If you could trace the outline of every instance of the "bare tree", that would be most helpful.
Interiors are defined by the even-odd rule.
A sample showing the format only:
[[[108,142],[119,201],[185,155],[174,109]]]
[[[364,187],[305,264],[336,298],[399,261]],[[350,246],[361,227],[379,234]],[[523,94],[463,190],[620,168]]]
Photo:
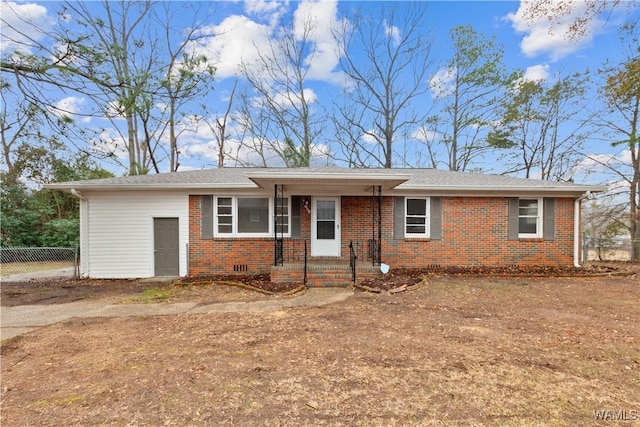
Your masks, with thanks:
[[[165,122],[169,133],[169,165],[171,171],[177,171],[179,166],[179,156],[180,152],[178,142],[179,132],[177,128],[179,112],[184,110],[194,99],[202,97],[202,94],[212,89],[210,85],[213,80],[215,69],[206,56],[198,53],[194,53],[193,44],[209,36],[201,34],[197,23],[205,21],[210,14],[202,10],[202,4],[196,3],[184,3],[177,9],[172,9],[169,4],[164,3],[164,14],[157,16],[158,28],[162,27],[167,58],[165,70],[160,79],[158,93],[161,99],[167,99],[166,113],[167,117]],[[189,14],[194,17],[191,25],[177,33],[172,24],[177,15],[184,16],[187,9],[191,9]]]
[[[640,137],[639,133],[640,123],[640,50],[638,46],[639,34],[638,36],[639,22],[634,22],[622,28],[621,35],[623,42],[627,47],[627,56],[624,62],[615,66],[607,67],[603,72],[605,82],[602,88],[602,93],[607,101],[607,110],[596,116],[597,123],[605,133],[612,146],[622,148],[621,156],[590,156],[591,160],[601,165],[614,175],[619,184],[614,188],[621,188],[628,192],[629,229],[632,241],[632,260],[636,261],[640,260]]]
[[[533,177],[548,180],[562,180],[576,164],[580,156],[580,148],[586,136],[586,125],[580,121],[576,121],[576,117],[582,117],[584,112],[585,80],[579,74],[558,79],[555,83],[548,85],[541,81],[529,81],[517,80],[510,85],[507,97],[501,102],[502,112],[501,116],[494,124],[494,129],[488,135],[489,144],[495,148],[507,150],[506,158],[509,169],[504,173],[514,173],[524,171],[526,178]]]
[[[111,125],[103,134],[83,139],[92,141],[94,151],[110,157],[127,169],[129,174],[147,173],[151,169],[160,172],[161,164],[168,160],[170,171],[178,169],[178,127],[180,116],[195,98],[210,90],[214,69],[203,55],[194,53],[190,45],[205,35],[200,34],[198,19],[205,19],[208,15],[192,4],[160,4],[148,0],[135,2],[123,0],[96,3],[66,2],[59,13],[59,25],[51,30],[32,28],[46,33],[44,40],[22,36],[24,48],[2,58],[2,72],[14,75],[23,97],[38,105],[47,104],[46,89],[70,90],[93,101],[96,109],[86,114],[109,120]],[[175,14],[184,13],[185,8],[194,8],[192,27],[178,31],[173,25]],[[122,162],[116,153],[119,149],[126,151],[126,159]],[[166,136],[169,142],[167,150],[163,140]]]
[[[273,142],[269,139],[269,135],[275,135],[278,133],[272,129],[275,125],[269,112],[255,107],[253,98],[245,93],[240,93],[239,105],[236,119],[241,130],[242,134],[239,139],[239,143],[235,153],[229,153],[236,165],[249,166],[266,167],[272,164],[274,155],[281,159],[283,158],[283,154],[278,152],[279,148],[278,144]]]
[[[214,138],[215,144],[215,148],[217,152],[217,167],[221,168],[225,166],[225,160],[230,154],[229,152],[230,148],[227,143],[229,138],[228,131],[228,125],[232,117],[232,107],[234,106],[234,102],[238,81],[235,80],[231,91],[228,97],[225,111],[220,114],[216,114],[213,118],[213,123],[208,119],[203,117],[202,119],[208,127]]]
[[[334,116],[334,123],[338,134],[345,138],[341,143],[348,154],[349,162],[358,166],[382,166],[389,169],[393,166],[395,148],[407,134],[427,116],[426,99],[422,98],[428,91],[427,78],[431,64],[430,52],[431,44],[424,26],[427,21],[425,3],[418,3],[400,9],[396,4],[381,4],[379,14],[366,16],[359,10],[335,32],[341,49],[341,68],[347,77],[344,100]]]
[[[155,42],[151,36],[149,16],[154,4],[150,1],[133,2],[123,1],[116,2],[105,1],[101,2],[103,17],[85,3],[66,2],[66,13],[72,14],[87,30],[86,42],[81,47],[82,57],[108,85],[98,87],[104,101],[103,112],[114,125],[114,129],[120,130],[116,123],[120,118],[124,118],[126,126],[121,136],[128,155],[128,170],[131,175],[147,173],[151,161],[150,154],[152,150],[148,142],[140,139],[137,109],[149,107],[150,102],[145,96],[152,92],[149,86],[150,78],[156,70],[155,58],[159,56]]]
[[[316,29],[315,22],[309,18],[301,26],[301,31],[296,31],[293,25],[282,24],[278,39],[271,38],[266,50],[258,50],[257,60],[253,63],[244,62],[241,66],[241,71],[255,97],[245,98],[250,102],[245,103],[247,118],[251,117],[251,134],[269,145],[268,150],[278,154],[287,166],[309,166],[318,137],[322,128],[322,113],[318,107],[313,108],[317,98],[307,86],[309,68],[317,48],[313,40],[313,33]],[[255,126],[263,120],[269,120],[268,126]],[[268,134],[254,135],[258,131],[268,131]]]
[[[16,151],[21,144],[27,143],[31,140],[36,138],[38,134],[38,128],[41,124],[43,114],[39,107],[25,100],[23,100],[10,108],[11,103],[7,102],[6,96],[10,89],[10,85],[3,81],[0,93],[2,102],[0,106],[1,110],[0,119],[0,139],[2,146],[2,162],[4,163],[8,177],[15,177],[16,172],[14,168],[15,158]]]
[[[572,40],[579,39],[586,35],[590,31],[589,26],[600,16],[604,14],[607,21],[612,12],[617,9],[623,7],[633,8],[632,2],[626,2],[622,0],[584,0],[580,1],[568,0],[559,0],[555,1],[532,1],[522,2],[523,9],[523,16],[526,20],[534,21],[540,18],[547,19],[551,24],[551,31],[555,31],[559,28],[565,29],[568,23],[568,30],[565,34],[567,38]]]

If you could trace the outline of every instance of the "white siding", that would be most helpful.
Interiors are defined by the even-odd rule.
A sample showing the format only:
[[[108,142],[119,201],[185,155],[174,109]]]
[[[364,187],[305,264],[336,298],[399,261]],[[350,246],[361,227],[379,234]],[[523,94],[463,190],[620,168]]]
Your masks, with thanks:
[[[86,224],[81,228],[88,231],[82,238],[81,246],[89,248],[81,260],[87,264],[82,266],[82,275],[94,278],[141,278],[154,276],[154,247],[153,218],[179,218],[180,276],[187,275],[188,213],[188,194],[165,191],[127,191],[118,192],[83,193],[87,200]]]

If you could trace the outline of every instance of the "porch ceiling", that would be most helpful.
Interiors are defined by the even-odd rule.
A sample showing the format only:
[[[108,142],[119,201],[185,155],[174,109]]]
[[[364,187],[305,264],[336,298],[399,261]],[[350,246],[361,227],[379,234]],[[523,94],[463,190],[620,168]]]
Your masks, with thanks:
[[[257,185],[266,189],[271,188],[275,185],[284,185],[288,191],[302,191],[306,194],[317,193],[350,194],[362,194],[370,192],[371,186],[382,186],[383,191],[390,190],[412,178],[412,174],[359,172],[355,171],[346,173],[332,172],[308,174],[292,170],[275,172],[267,171],[246,172],[246,176]]]

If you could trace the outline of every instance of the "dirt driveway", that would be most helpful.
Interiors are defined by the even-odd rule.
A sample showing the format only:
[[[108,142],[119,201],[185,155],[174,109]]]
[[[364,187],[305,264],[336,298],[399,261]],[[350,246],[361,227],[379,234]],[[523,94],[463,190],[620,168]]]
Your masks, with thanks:
[[[349,299],[317,307],[290,307],[258,312],[190,312],[163,316],[78,318],[57,323],[2,343],[2,425],[298,425],[607,425],[616,417],[640,423],[640,280],[638,276],[572,278],[472,278],[445,276],[428,277],[419,289],[395,294],[356,292]],[[226,286],[176,286],[155,284],[133,294],[113,293],[111,303],[195,302],[198,307],[213,303],[237,301],[271,301],[297,297],[268,296]]]

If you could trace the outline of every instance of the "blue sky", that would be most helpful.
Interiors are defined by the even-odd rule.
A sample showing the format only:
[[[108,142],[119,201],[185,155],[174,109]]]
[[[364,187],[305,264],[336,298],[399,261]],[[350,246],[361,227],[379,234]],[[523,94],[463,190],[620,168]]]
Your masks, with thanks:
[[[556,73],[569,74],[599,67],[606,61],[619,62],[622,56],[616,30],[627,14],[638,14],[640,9],[637,3],[629,2],[610,15],[593,20],[587,30],[585,37],[575,40],[567,38],[562,26],[551,29],[551,23],[545,19],[526,21],[522,18],[523,5],[517,1],[437,1],[428,3],[426,28],[430,30],[433,43],[431,54],[434,60],[432,74],[437,73],[451,53],[448,33],[454,26],[470,24],[479,32],[496,38],[504,47],[504,60],[508,69],[522,69],[530,79],[552,79]],[[314,15],[319,27],[326,29],[314,36],[315,45],[323,47],[310,66],[314,78],[307,83],[319,105],[328,106],[341,90],[340,70],[332,57],[329,26],[346,18],[344,11],[357,7],[374,16],[379,13],[381,2],[292,1],[288,2],[255,1],[251,2],[209,2],[204,5],[214,12],[210,19],[202,23],[205,28],[218,35],[202,47],[205,54],[213,59],[217,69],[215,86],[216,90],[208,95],[206,101],[213,113],[224,111],[228,94],[235,78],[240,61],[255,55],[255,46],[265,46],[270,37],[275,39],[281,19],[296,21],[304,16]],[[212,145],[212,136],[203,126],[195,132],[184,133],[181,166],[182,170],[215,166],[216,152]],[[60,3],[49,1],[45,2],[3,2],[3,19],[11,20],[6,4],[42,23],[54,18]],[[69,110],[79,112],[89,104],[80,96],[60,93],[60,103]],[[590,153],[624,156],[620,151],[595,141],[587,143]],[[487,158],[477,166],[489,172],[500,172],[500,167],[495,158]],[[106,125],[99,118],[85,119],[81,120],[84,126],[98,128]],[[118,174],[124,173],[124,169],[113,163],[104,165]],[[177,27],[190,24],[192,17],[184,16],[184,24],[179,20],[172,23]],[[4,54],[12,47],[5,42],[0,45]],[[397,2],[397,7],[412,7],[409,2]],[[93,3],[91,7],[99,8],[100,3]],[[594,94],[593,103],[600,102]],[[175,2],[173,7],[179,7],[181,3]],[[585,4],[578,3],[578,10]]]

